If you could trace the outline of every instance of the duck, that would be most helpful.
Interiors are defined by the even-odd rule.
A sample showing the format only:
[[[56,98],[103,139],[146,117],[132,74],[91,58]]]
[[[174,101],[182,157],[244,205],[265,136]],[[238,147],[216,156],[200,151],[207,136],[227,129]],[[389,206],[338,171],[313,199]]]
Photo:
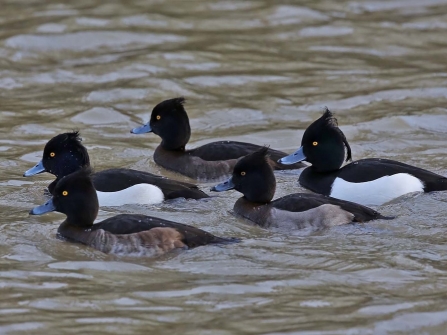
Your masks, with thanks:
[[[380,158],[370,158],[353,161],[350,146],[344,134],[338,126],[338,121],[327,107],[322,116],[311,124],[305,131],[303,135],[300,148],[294,153],[279,160],[280,164],[296,164],[296,162],[306,161],[312,165],[304,169],[300,175],[299,180],[300,185],[316,193],[369,206],[379,206],[408,193],[442,191],[447,190],[447,178],[443,176],[418,167],[392,160]],[[352,162],[342,167],[344,161]]]
[[[211,188],[211,191],[220,192],[234,189],[244,195],[235,202],[233,209],[236,214],[263,228],[289,232],[293,230],[304,229],[318,230],[353,222],[364,222],[381,219],[392,219],[392,217],[387,217],[372,209],[358,204],[318,194],[304,193],[290,194],[272,201],[276,188],[276,181],[272,166],[272,162],[268,155],[268,148],[263,148],[240,159],[234,168],[232,176],[226,181]]]
[[[165,200],[178,198],[195,199],[201,199],[210,197],[194,184],[174,180],[138,170],[122,168],[113,168],[93,173],[91,177],[99,199],[100,206],[120,206],[128,204],[139,204],[148,205],[160,203]],[[27,177],[46,172],[55,175],[56,179],[48,186],[49,193],[54,195],[54,188],[60,179],[82,168],[90,165],[90,160],[88,152],[81,142],[79,130],[60,134],[50,139],[44,147],[42,159],[33,167],[25,172],[22,176]]]
[[[105,253],[126,256],[141,256],[156,257],[173,250],[189,249],[210,244],[222,244],[231,243],[238,240],[218,237],[203,230],[184,224],[149,216],[134,214],[120,214],[94,224],[99,210],[99,203],[89,167],[84,167],[58,180],[54,188],[53,197],[43,205],[35,207],[30,211],[30,215],[40,215],[54,211],[66,214],[66,219],[60,224],[57,235],[70,241],[83,244]]]
[[[184,106],[186,98],[180,97],[163,101],[153,108],[149,122],[140,127],[134,128],[130,132],[134,134],[142,134],[152,132],[161,137],[161,143],[156,149],[153,156],[156,163],[165,168],[176,172],[193,179],[204,182],[217,182],[229,178],[238,159],[261,148],[262,146],[250,143],[231,141],[220,141],[209,143],[194,149],[185,149],[191,135],[191,130],[188,116]],[[274,169],[278,170],[297,169],[304,167],[303,163],[291,164],[293,165],[274,164]],[[280,151],[269,149],[269,154],[273,159],[283,157],[284,153]]]

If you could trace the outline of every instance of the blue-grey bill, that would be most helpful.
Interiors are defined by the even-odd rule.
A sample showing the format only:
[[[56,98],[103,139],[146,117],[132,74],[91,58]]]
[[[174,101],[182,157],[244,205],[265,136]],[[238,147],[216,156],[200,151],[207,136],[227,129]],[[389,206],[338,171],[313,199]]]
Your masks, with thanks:
[[[220,192],[229,190],[234,189],[235,186],[233,182],[232,177],[226,181],[215,186],[211,188],[211,192],[212,191]]]
[[[152,129],[149,123],[149,122],[140,127],[133,128],[131,131],[131,133],[136,134],[142,134],[152,132]]]
[[[53,199],[50,199],[48,202],[43,205],[39,206],[36,207],[31,210],[29,214],[34,215],[39,215],[53,211],[57,210],[56,209],[53,202]]]
[[[45,166],[44,168],[42,160],[38,163],[32,168],[26,171],[23,175],[25,177],[27,177],[42,173],[46,171]]]
[[[282,158],[278,160],[278,162],[285,165],[289,165],[292,164],[306,160],[306,157],[303,152],[303,147],[300,147],[296,152],[288,156]]]

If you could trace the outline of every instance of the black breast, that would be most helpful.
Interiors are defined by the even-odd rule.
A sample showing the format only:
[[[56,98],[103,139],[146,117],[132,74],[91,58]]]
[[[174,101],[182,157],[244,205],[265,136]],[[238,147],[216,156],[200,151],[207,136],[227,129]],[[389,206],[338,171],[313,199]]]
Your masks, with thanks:
[[[244,197],[240,197],[236,202],[234,206],[234,212],[242,217],[251,221],[257,225],[264,228],[268,228],[271,224],[270,219],[270,211],[271,207],[270,204],[264,204],[254,203],[249,201]]]
[[[308,167],[304,169],[299,178],[300,185],[314,192],[325,195],[330,195],[331,191],[332,185],[337,175],[340,170],[333,172],[322,173],[315,171],[312,167]]]

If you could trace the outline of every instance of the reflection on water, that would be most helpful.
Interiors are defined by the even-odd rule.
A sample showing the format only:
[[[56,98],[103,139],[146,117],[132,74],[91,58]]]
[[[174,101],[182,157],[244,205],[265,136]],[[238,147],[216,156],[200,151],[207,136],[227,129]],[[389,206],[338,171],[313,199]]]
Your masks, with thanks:
[[[160,139],[155,135],[131,136],[129,129],[148,120],[151,108],[163,99],[184,95],[193,130],[191,147],[219,139],[232,139],[264,144],[290,152],[298,147],[304,128],[328,106],[337,116],[341,126],[350,141],[355,159],[378,156],[393,158],[447,175],[447,128],[446,109],[447,91],[446,30],[447,4],[445,0],[301,1],[299,5],[284,1],[128,1],[124,2],[78,1],[72,4],[48,0],[44,2],[11,1],[2,3],[0,14],[0,213],[0,333],[45,333],[52,332],[113,334],[117,333],[190,334],[445,334],[447,279],[445,225],[447,194],[411,195],[380,208],[384,214],[399,215],[397,220],[339,227],[313,234],[298,232],[289,236],[264,231],[232,216],[231,210],[238,193],[225,193],[203,201],[172,201],[152,207],[132,206],[100,212],[100,219],[122,212],[155,215],[192,224],[216,234],[242,237],[244,241],[238,245],[204,247],[152,260],[109,256],[80,245],[66,243],[54,237],[62,215],[56,213],[41,217],[28,217],[28,209],[44,201],[43,189],[53,177],[45,174],[26,180],[20,175],[40,158],[44,143],[59,132],[80,129],[96,169],[126,166],[181,179],[185,179],[155,165],[151,156]],[[296,182],[299,171],[277,173],[279,197],[300,190]]]

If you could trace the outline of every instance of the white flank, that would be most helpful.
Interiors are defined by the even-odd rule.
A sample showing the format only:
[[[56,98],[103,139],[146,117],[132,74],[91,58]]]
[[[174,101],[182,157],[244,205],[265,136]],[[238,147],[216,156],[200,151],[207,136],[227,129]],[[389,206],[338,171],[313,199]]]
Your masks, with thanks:
[[[330,196],[336,198],[361,204],[366,206],[383,204],[405,194],[413,192],[423,192],[424,186],[422,182],[417,178],[409,174],[404,173],[400,173],[389,176],[385,176],[369,182],[355,183],[348,182],[340,178],[336,178],[333,183]]]
[[[120,191],[112,192],[103,192],[97,191],[97,194],[100,206],[119,206],[127,204],[154,204],[162,202],[164,198],[163,192],[157,187],[153,185],[149,184],[137,184],[130,187]]]

